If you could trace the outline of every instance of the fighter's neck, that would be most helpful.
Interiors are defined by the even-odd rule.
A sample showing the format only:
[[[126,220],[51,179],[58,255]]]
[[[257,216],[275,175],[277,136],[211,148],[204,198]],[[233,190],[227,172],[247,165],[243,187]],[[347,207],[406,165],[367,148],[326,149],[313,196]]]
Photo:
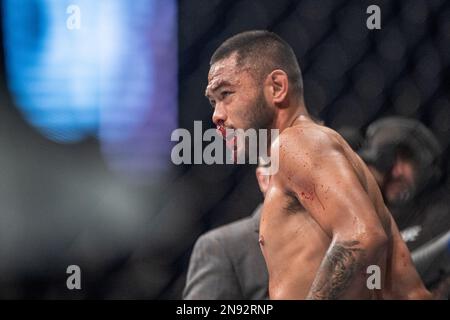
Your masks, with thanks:
[[[303,117],[310,118],[309,114],[303,102],[298,104],[298,105],[278,110],[278,112],[274,120],[273,128],[279,129],[280,134],[286,129],[292,126],[299,118],[303,116]]]

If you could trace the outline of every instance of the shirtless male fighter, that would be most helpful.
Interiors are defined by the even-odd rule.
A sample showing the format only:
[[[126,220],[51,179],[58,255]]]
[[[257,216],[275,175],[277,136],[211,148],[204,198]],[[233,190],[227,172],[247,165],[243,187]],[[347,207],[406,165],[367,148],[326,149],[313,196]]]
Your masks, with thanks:
[[[295,55],[289,45],[276,34],[266,31],[247,31],[234,36],[227,40],[216,50],[211,59],[206,94],[214,110],[213,121],[226,140],[228,145],[235,153],[246,152],[245,144],[235,144],[239,137],[227,133],[239,129],[279,129],[279,135],[270,148],[270,155],[279,152],[279,170],[271,176],[264,204],[260,227],[260,243],[269,273],[269,295],[271,299],[421,299],[430,298],[430,294],[425,288],[412,263],[410,254],[398,231],[397,227],[384,203],[376,182],[364,163],[352,150],[339,134],[331,129],[318,124],[311,119],[304,102],[301,72]],[[378,266],[381,273],[381,289],[367,289],[367,268],[372,265]]]

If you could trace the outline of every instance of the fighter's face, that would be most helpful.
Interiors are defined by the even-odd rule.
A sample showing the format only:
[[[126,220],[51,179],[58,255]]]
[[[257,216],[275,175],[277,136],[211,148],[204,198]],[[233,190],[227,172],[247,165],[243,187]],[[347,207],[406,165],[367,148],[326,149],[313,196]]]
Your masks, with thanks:
[[[248,69],[237,66],[235,54],[229,57],[219,61],[211,66],[208,77],[208,83],[205,94],[209,100],[214,110],[212,119],[218,130],[226,141],[227,147],[233,151],[235,158],[237,154],[245,151],[246,143],[236,143],[244,139],[234,132],[238,129],[246,130],[252,128],[256,130],[269,127],[273,120],[273,113],[264,96],[263,83],[258,83]]]
[[[399,156],[397,156],[396,160],[390,171],[386,175],[383,188],[383,193],[388,204],[395,205],[400,205],[406,203],[414,197],[416,189],[417,177],[417,172],[416,165],[413,160]]]

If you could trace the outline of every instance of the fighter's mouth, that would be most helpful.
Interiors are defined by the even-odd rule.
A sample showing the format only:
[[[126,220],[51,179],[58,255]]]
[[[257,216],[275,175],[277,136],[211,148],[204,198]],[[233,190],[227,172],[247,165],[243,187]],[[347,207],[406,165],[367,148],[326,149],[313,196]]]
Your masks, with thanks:
[[[222,125],[218,125],[216,130],[218,131],[219,135],[223,136],[221,137],[225,140],[227,148],[233,149],[236,147],[236,143],[237,139],[236,135],[233,129],[229,128],[226,128],[226,127]]]
[[[235,137],[235,133],[233,129],[229,128],[226,128],[226,127],[222,125],[218,125],[216,129],[217,130],[219,135],[221,135],[224,140],[227,141]]]

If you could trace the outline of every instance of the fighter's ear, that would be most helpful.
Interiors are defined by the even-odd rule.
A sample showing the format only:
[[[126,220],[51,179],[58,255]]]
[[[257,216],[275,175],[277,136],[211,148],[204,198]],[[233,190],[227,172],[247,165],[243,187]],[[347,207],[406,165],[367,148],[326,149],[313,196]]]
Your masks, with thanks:
[[[289,87],[289,83],[288,76],[283,70],[278,69],[271,72],[268,76],[268,80],[271,86],[272,101],[276,104],[280,105],[285,101],[288,91]]]

